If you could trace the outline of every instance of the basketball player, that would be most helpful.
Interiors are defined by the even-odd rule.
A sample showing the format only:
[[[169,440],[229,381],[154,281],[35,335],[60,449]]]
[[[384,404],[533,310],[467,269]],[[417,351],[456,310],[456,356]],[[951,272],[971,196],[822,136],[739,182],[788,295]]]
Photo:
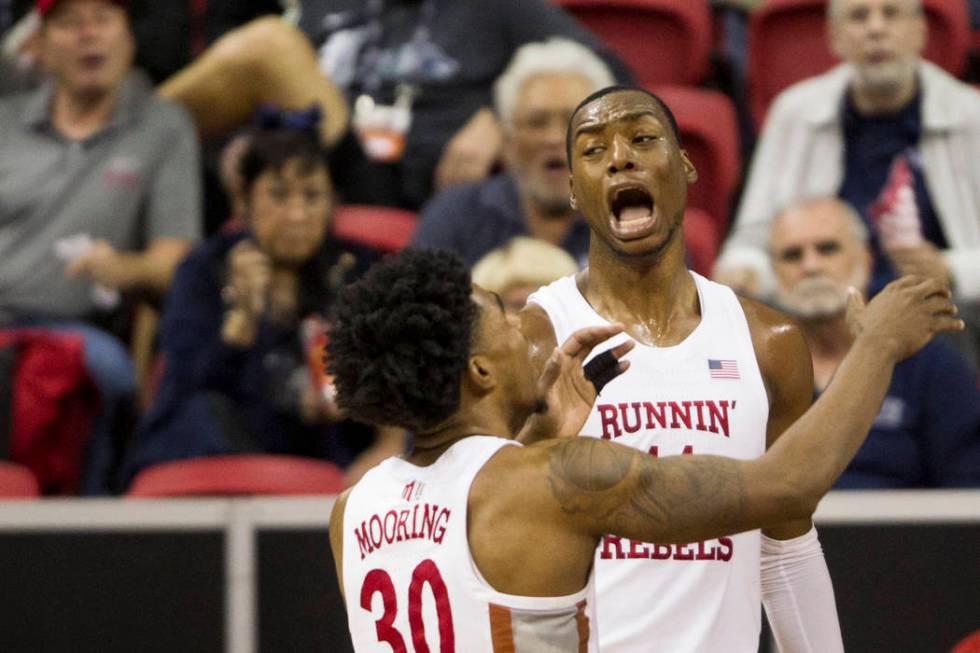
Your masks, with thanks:
[[[415,437],[411,453],[383,462],[337,500],[331,517],[330,537],[356,651],[526,652],[595,650],[586,613],[595,548],[603,533],[668,544],[702,540],[808,515],[857,450],[885,393],[894,363],[922,346],[935,331],[962,327],[939,282],[897,281],[865,309],[862,333],[820,401],[759,460],[746,461],[710,456],[688,456],[660,459],[596,438],[559,437],[523,447],[509,438],[577,434],[597,395],[581,366],[593,347],[621,330],[616,324],[578,330],[553,353],[539,378],[531,359],[531,347],[498,297],[472,285],[462,262],[446,252],[408,251],[377,266],[343,293],[328,348],[340,404],[354,419],[412,429]],[[599,386],[628,367],[620,358],[632,347],[624,342],[589,364]]]
[[[617,442],[654,456],[711,454],[746,460],[760,457],[809,407],[813,396],[811,361],[801,330],[787,317],[760,304],[736,297],[731,291],[686,269],[682,223],[688,187],[698,175],[680,144],[674,118],[662,100],[642,89],[609,87],[583,100],[569,122],[567,139],[572,205],[584,215],[592,229],[587,269],[577,276],[564,278],[532,295],[522,316],[526,334],[545,353],[580,328],[622,323],[625,331],[612,344],[630,338],[638,343],[629,372],[609,385],[586,422],[582,434]],[[599,644],[605,653],[645,651],[654,637],[660,650],[674,652],[754,652],[759,648],[760,594],[782,652],[843,650],[831,582],[810,514],[767,524],[765,530],[672,546],[661,539],[604,537],[595,555]]]

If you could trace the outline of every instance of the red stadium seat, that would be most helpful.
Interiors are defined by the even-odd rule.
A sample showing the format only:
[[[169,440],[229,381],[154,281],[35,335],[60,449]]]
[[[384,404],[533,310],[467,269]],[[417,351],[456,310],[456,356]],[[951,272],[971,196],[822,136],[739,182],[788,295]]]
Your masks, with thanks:
[[[684,220],[684,228],[685,244],[691,268],[704,276],[709,276],[720,247],[720,233],[715,219],[703,210],[696,208],[690,207],[685,211]]]
[[[661,86],[651,89],[665,101],[675,115],[681,135],[682,145],[687,151],[698,173],[699,180],[688,188],[688,206],[702,209],[717,220],[719,234],[725,233],[729,219],[731,197],[740,175],[739,140],[736,110],[732,101],[720,92],[686,87]]]
[[[417,215],[411,211],[381,206],[361,205],[343,205],[336,208],[333,218],[333,233],[337,237],[353,241],[385,253],[396,252],[408,244],[417,224]]]
[[[750,111],[757,130],[762,124],[768,106],[780,92],[797,81],[820,74],[835,65],[837,59],[830,53],[826,33],[826,0],[766,0],[751,14],[749,30],[749,54],[748,75]],[[954,75],[959,75],[963,69],[969,44],[969,21],[965,2],[961,0],[921,0],[928,20],[929,34],[924,56]]]
[[[609,45],[634,72],[638,83],[645,86],[656,84],[697,84],[706,74],[712,35],[712,19],[707,0],[556,0],[556,2]]]
[[[33,498],[39,496],[39,487],[36,479],[29,469],[20,465],[0,461],[0,499],[23,498]]]
[[[158,464],[145,469],[136,476],[126,495],[132,497],[222,496],[338,494],[344,488],[344,474],[340,468],[330,462],[289,456],[265,455],[231,455],[199,458]]]

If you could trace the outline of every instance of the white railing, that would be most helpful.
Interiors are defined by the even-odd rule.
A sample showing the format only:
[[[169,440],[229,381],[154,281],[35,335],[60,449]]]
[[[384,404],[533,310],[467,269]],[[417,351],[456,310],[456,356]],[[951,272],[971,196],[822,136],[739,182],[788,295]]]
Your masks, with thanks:
[[[4,532],[55,531],[225,531],[226,596],[225,635],[226,650],[233,653],[255,653],[257,647],[255,534],[261,528],[290,529],[326,529],[335,497],[315,497],[208,499],[52,499],[0,502],[0,538]],[[839,525],[967,523],[980,523],[980,490],[934,491],[834,492],[822,501],[815,516],[817,524]]]

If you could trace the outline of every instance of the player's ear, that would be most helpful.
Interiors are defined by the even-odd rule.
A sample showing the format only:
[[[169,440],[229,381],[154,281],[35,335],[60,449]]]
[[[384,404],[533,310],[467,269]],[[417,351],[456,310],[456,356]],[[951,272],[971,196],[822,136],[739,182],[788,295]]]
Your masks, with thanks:
[[[685,149],[681,149],[680,153],[688,184],[692,184],[696,182],[698,178],[698,174],[696,169],[689,157],[688,153]]]
[[[569,179],[570,198],[569,200],[571,210],[577,210],[577,201],[575,193],[574,184],[572,178],[570,174]]]
[[[469,358],[467,369],[466,380],[476,394],[485,394],[493,390],[496,385],[496,379],[488,358],[482,355],[476,355]]]

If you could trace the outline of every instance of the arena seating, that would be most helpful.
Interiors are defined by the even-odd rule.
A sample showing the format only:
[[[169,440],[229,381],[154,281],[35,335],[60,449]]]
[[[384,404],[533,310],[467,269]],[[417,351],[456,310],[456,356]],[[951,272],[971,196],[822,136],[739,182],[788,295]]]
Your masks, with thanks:
[[[396,252],[408,244],[417,224],[417,215],[411,211],[379,206],[361,205],[341,205],[335,210],[333,218],[333,233],[337,237],[354,241],[385,253]]]
[[[720,247],[721,236],[715,218],[699,208],[688,207],[684,215],[684,231],[685,241],[690,267],[700,274],[709,276]]]
[[[37,481],[29,469],[21,465],[0,461],[0,499],[23,498],[33,498],[39,496],[39,489]]]
[[[136,476],[127,493],[128,497],[144,497],[278,495],[338,494],[344,487],[344,474],[340,468],[329,462],[290,456],[262,455],[231,455],[200,458],[158,464],[145,469]]]
[[[739,178],[741,166],[739,155],[738,128],[736,110],[733,102],[720,92],[687,87],[659,86],[651,89],[667,103],[677,119],[682,142],[698,172],[698,181],[688,188],[688,206],[702,209],[716,221],[719,238],[726,233],[731,207],[731,197]]]
[[[701,81],[707,70],[712,37],[712,19],[707,0],[556,0],[556,2],[609,45],[635,73],[637,82],[642,85],[665,84],[693,85]]]
[[[751,14],[748,43],[748,77],[750,113],[757,129],[761,127],[769,104],[785,88],[798,81],[818,74],[832,67],[837,61],[828,48],[826,33],[826,0],[766,0]],[[929,34],[924,56],[953,74],[958,76],[963,69],[970,40],[969,19],[964,0],[922,0],[929,26]]]

